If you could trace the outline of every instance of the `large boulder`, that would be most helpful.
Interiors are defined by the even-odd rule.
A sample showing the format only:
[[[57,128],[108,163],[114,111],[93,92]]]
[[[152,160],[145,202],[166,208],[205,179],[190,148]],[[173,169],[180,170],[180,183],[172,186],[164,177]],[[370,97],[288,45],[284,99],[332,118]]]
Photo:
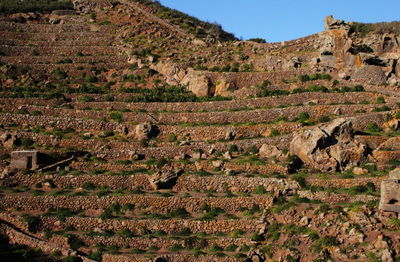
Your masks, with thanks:
[[[0,141],[3,147],[8,149],[13,148],[13,147],[16,143],[18,139],[16,135],[8,133],[4,133],[0,135]]]
[[[150,122],[144,122],[146,123],[141,123],[136,126],[135,129],[135,134],[137,139],[140,140],[146,140],[150,138],[155,135],[156,127]]]
[[[307,130],[295,136],[290,145],[290,153],[299,157],[307,167],[320,170],[326,172],[330,172],[343,171],[358,165],[365,157],[367,146],[354,140],[353,130],[351,122],[345,119],[337,119],[327,124],[324,124],[310,130]]]
[[[183,171],[181,170],[176,170],[169,167],[168,168],[161,170],[157,172],[149,178],[150,185],[156,190],[163,189],[172,189],[173,187],[176,183],[178,178],[182,175]]]

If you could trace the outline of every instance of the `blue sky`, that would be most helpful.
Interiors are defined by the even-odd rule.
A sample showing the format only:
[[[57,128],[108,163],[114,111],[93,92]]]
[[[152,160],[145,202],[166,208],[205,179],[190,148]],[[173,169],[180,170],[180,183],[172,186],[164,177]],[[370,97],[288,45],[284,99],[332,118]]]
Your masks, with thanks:
[[[400,20],[400,0],[286,0],[160,0],[161,3],[167,6],[181,11],[209,22],[217,22],[222,25],[225,30],[245,39],[256,37],[264,38],[269,42],[274,42],[290,40],[316,33],[323,30],[323,20],[327,15],[331,14],[338,18],[348,21],[369,22],[376,22]]]

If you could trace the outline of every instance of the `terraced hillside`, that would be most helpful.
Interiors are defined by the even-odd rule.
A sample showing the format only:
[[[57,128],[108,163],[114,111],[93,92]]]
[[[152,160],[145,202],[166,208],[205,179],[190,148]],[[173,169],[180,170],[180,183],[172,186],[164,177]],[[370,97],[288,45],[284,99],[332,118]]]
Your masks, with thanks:
[[[381,181],[399,176],[400,147],[398,136],[400,113],[398,46],[399,36],[392,32],[369,31],[365,37],[356,27],[328,17],[325,32],[285,43],[260,43],[239,41],[216,25],[207,24],[149,1],[73,1],[75,9],[38,13],[6,13],[0,19],[0,58],[1,64],[0,123],[1,127],[0,226],[1,239],[0,256],[6,258],[27,253],[28,261],[367,261],[397,261],[400,256],[399,220],[397,212],[388,212],[379,208]],[[397,207],[397,194],[389,192],[390,201],[381,204]]]

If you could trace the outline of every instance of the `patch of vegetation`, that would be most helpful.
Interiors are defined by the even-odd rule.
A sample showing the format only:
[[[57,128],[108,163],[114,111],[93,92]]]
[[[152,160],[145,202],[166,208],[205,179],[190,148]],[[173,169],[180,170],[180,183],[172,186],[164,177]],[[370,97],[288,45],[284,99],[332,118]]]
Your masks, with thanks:
[[[0,256],[1,260],[5,262],[8,261],[23,262],[40,261],[53,261],[48,258],[44,257],[43,253],[39,250],[34,250],[24,245],[14,245],[10,244],[9,240],[6,236],[0,235]]]
[[[356,22],[352,24],[351,29],[352,32],[358,33],[362,35],[365,35],[372,32],[379,33],[379,34],[390,33],[400,34],[400,21],[395,21],[391,22],[371,23],[362,23]]]
[[[0,12],[10,14],[10,13],[29,12],[47,12],[55,10],[73,9],[73,3],[69,0],[17,0],[19,1],[13,0],[2,0],[0,3]]]
[[[250,38],[252,39],[248,39],[247,41],[259,43],[267,43],[267,41],[265,39],[261,38]]]
[[[331,80],[332,78],[332,76],[328,74],[322,74],[316,73],[318,74],[306,75],[300,75],[300,77],[299,78],[301,82],[313,81],[318,80]]]
[[[158,1],[146,0],[134,0],[139,3],[149,7],[153,10],[154,14],[161,18],[166,19],[171,23],[177,25],[183,29],[187,32],[193,34],[199,38],[206,38],[211,36],[221,41],[233,41],[238,39],[232,34],[227,32],[222,29],[221,25],[216,23],[212,23],[204,22],[194,17],[188,15],[179,11],[166,7],[162,5]]]
[[[231,98],[223,97],[219,96],[211,97],[198,97],[194,94],[183,87],[177,87],[171,86],[167,87],[158,87],[151,89],[137,88],[123,89],[120,91],[130,93],[140,94],[141,95],[132,96],[125,101],[134,103],[138,102],[193,102],[214,101],[218,101],[231,100]]]

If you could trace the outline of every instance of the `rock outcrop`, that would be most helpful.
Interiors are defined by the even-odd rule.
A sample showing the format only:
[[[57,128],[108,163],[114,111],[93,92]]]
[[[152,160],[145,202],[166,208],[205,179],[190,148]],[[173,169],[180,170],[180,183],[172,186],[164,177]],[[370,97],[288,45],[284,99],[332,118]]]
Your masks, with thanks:
[[[294,137],[290,145],[290,153],[299,157],[307,167],[329,172],[343,171],[360,164],[360,163],[365,157],[367,146],[354,140],[352,124],[349,120],[343,119],[337,119],[331,122],[306,131]]]
[[[332,15],[330,15],[326,17],[324,21],[325,23],[324,28],[325,26],[325,30],[341,29],[348,30],[350,29],[350,25],[346,23],[342,20],[334,18]]]

